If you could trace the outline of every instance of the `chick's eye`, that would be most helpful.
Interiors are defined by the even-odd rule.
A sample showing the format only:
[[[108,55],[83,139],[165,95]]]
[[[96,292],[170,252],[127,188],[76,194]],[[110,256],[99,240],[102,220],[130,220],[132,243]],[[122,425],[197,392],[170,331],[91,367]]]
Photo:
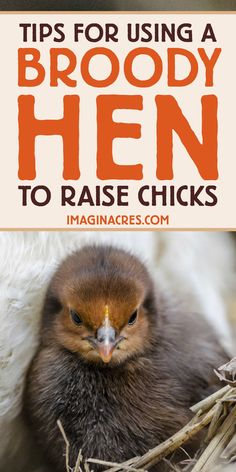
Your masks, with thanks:
[[[82,324],[82,320],[79,314],[74,310],[70,310],[70,315],[72,319],[73,322],[78,325]]]
[[[128,325],[132,325],[136,322],[138,314],[138,313],[137,309],[131,316],[128,322]]]

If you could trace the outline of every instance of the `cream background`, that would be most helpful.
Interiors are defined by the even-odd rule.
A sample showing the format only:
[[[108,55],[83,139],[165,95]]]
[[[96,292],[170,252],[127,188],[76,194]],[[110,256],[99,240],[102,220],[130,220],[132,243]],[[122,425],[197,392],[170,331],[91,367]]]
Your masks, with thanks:
[[[100,89],[99,93],[110,94],[114,93],[137,94],[144,93],[144,111],[117,111],[114,115],[116,120],[140,122],[142,126],[142,138],[138,140],[117,139],[114,148],[115,160],[121,164],[143,163],[144,179],[139,182],[130,181],[130,205],[119,209],[115,206],[109,208],[81,207],[60,207],[60,185],[67,184],[80,188],[87,183],[92,189],[95,185],[116,184],[127,185],[125,181],[100,182],[96,178],[96,113],[95,102],[97,91],[89,87],[81,81],[79,68],[72,76],[79,79],[78,88],[68,88],[62,85],[53,89],[48,86],[48,81],[39,87],[28,89],[17,87],[17,47],[38,47],[42,52],[42,61],[49,70],[48,52],[51,47],[67,47],[78,53],[78,64],[85,50],[98,45],[84,40],[73,45],[72,26],[75,22],[89,23],[98,21],[98,14],[27,14],[22,12],[17,14],[0,14],[0,40],[2,45],[0,59],[4,67],[1,77],[0,104],[1,135],[0,148],[1,159],[0,166],[1,183],[0,194],[2,209],[1,228],[61,228],[66,227],[66,214],[165,214],[170,214],[170,228],[235,228],[235,213],[231,204],[235,199],[235,180],[236,162],[234,158],[235,134],[235,64],[233,49],[235,42],[235,15],[231,14],[155,14],[99,14],[99,23],[116,22],[120,28],[119,43],[105,43],[101,41],[99,45],[110,47],[121,56],[121,63],[129,50],[140,44],[125,42],[125,30],[127,22],[174,22],[178,23],[189,22],[193,24],[194,43],[184,43],[178,40],[174,43],[141,43],[157,50],[164,62],[164,75],[156,86],[144,90],[136,89],[126,83],[122,73],[115,84],[105,89]],[[154,96],[158,94],[174,94],[201,141],[201,116],[200,99],[203,94],[214,93],[219,97],[219,169],[220,177],[217,182],[219,201],[216,207],[142,207],[136,200],[137,189],[142,185],[166,185],[165,181],[158,182],[155,177],[156,160],[155,139],[156,114]],[[37,178],[34,182],[20,182],[17,177],[18,163],[17,95],[33,93],[36,99],[36,116],[42,119],[59,118],[62,114],[62,98],[64,94],[79,94],[81,98],[81,108],[80,131],[81,138],[80,157],[81,177],[78,182],[62,181],[62,154],[61,137],[38,137],[36,146]],[[222,47],[222,53],[215,67],[215,87],[206,89],[204,85],[204,69],[199,62],[199,76],[193,84],[177,90],[166,86],[166,47],[185,47],[194,51],[199,47],[205,46],[210,55],[215,47]],[[43,44],[22,42],[18,24],[22,22],[48,22],[53,23],[64,22],[67,39],[65,43],[53,43],[50,39]],[[203,184],[208,185],[216,182],[202,181],[195,167],[179,139],[175,136],[174,143],[175,155],[174,159],[175,179],[173,183],[178,187],[185,184],[198,186]],[[52,191],[52,202],[46,207],[40,208],[30,205],[26,208],[21,207],[21,194],[17,187],[22,184],[47,185]],[[200,38],[207,22],[212,22],[217,38],[217,43],[200,43]],[[139,62],[139,74],[144,69]],[[104,67],[101,61],[98,68]]]

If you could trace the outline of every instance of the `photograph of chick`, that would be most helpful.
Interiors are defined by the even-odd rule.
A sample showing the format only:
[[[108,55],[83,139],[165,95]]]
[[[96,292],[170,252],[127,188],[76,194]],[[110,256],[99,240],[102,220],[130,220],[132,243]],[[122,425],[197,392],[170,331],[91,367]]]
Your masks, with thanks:
[[[60,420],[70,444],[70,466],[74,467],[80,449],[84,457],[120,462],[144,453],[176,432],[192,417],[189,407],[217,388],[213,369],[228,360],[213,331],[199,314],[184,313],[176,308],[170,309],[163,296],[154,285],[147,269],[141,261],[126,251],[109,246],[86,246],[63,261],[53,277],[48,289],[43,310],[40,346],[28,373],[24,399],[26,417],[37,442],[54,471],[65,472],[65,444],[57,425]],[[164,472],[162,464],[154,470]],[[93,470],[102,470],[97,466],[93,466]]]

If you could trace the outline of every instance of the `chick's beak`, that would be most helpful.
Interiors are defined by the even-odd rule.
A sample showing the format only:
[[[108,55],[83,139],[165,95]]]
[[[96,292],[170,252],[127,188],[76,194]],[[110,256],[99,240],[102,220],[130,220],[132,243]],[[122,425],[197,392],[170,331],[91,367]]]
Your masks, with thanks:
[[[114,328],[109,325],[105,325],[98,329],[97,334],[97,350],[101,358],[104,363],[109,363],[112,357],[112,355],[117,343],[116,338],[116,333]]]

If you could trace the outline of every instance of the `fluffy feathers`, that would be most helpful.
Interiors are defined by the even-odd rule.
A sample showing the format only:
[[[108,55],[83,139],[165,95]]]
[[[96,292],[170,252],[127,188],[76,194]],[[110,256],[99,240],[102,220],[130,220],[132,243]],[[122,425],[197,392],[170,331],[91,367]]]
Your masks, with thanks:
[[[93,457],[114,462],[120,462],[142,454],[175,433],[191,418],[190,407],[208,394],[217,382],[214,378],[213,369],[223,363],[227,358],[210,327],[198,314],[193,315],[171,310],[156,292],[147,270],[139,260],[128,253],[111,247],[93,247],[89,246],[69,256],[60,266],[51,282],[44,305],[40,346],[28,375],[25,398],[26,415],[32,431],[55,471],[64,472],[65,465],[63,440],[57,426],[57,420],[61,420],[70,444],[70,464],[74,467],[80,448],[85,458]],[[107,365],[98,352],[98,335],[109,311],[109,327],[121,341],[115,348]],[[79,315],[79,326],[75,325],[71,316],[71,305]],[[136,309],[138,314],[133,324],[129,325],[130,316]],[[87,339],[93,339],[92,346]]]

